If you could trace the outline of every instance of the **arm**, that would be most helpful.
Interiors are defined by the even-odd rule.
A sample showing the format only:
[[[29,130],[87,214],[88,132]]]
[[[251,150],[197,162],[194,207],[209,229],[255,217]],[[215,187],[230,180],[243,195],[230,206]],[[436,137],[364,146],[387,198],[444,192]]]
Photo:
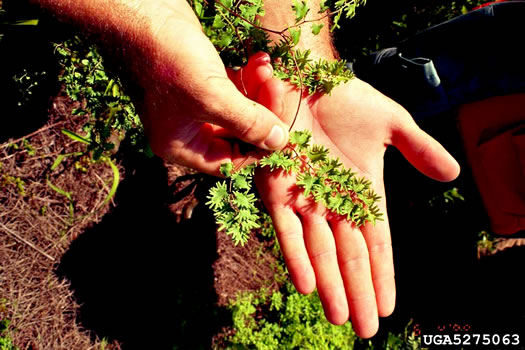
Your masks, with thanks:
[[[243,96],[229,79],[226,70],[215,49],[203,33],[199,22],[188,3],[183,0],[83,0],[31,0],[41,6],[55,13],[58,18],[78,26],[101,44],[108,53],[123,62],[131,79],[138,87],[134,100],[137,106],[153,151],[163,158],[212,174],[217,174],[220,164],[227,161],[241,162],[244,158],[227,138],[233,136],[264,149],[278,149],[284,146],[287,140],[287,129],[277,116],[264,107]]]
[[[395,307],[395,285],[392,249],[386,208],[383,178],[383,156],[388,145],[395,145],[413,165],[426,175],[441,181],[450,181],[459,174],[459,166],[443,147],[420,129],[402,107],[355,77],[350,82],[336,87],[330,95],[304,96],[294,128],[298,130],[311,129],[314,141],[324,145],[349,168],[372,181],[375,192],[383,198],[378,205],[385,216],[384,221],[359,227],[329,212],[320,205],[304,197],[295,187],[295,174],[271,173],[264,169],[256,175],[256,181],[266,206],[273,220],[282,251],[292,279],[299,293],[310,293],[317,287],[327,319],[334,324],[342,324],[350,318],[354,329],[359,336],[367,338],[374,335],[378,328],[378,316],[389,316]],[[276,79],[266,82],[257,100],[280,116],[290,126],[296,114],[298,90]],[[321,37],[314,37],[308,29],[308,24],[303,28],[299,45],[301,49],[310,48],[317,57],[332,59],[338,55],[333,48],[326,23]],[[278,23],[294,24],[294,16],[288,1],[266,0],[267,14],[262,20],[265,27],[279,30],[284,27]],[[308,16],[318,19],[315,2]]]
[[[337,59],[339,56],[333,44],[332,38],[329,29],[330,19],[326,17],[320,21],[324,26],[319,35],[312,34],[310,28],[310,24],[305,24],[301,34],[301,38],[297,48],[302,50],[309,49],[313,52],[311,56],[314,59],[323,58],[329,60]],[[266,15],[260,19],[264,27],[279,30],[284,29],[295,24],[295,20],[294,14],[291,8],[292,1],[266,0],[264,2]],[[308,20],[315,20],[324,16],[318,13],[320,6],[320,0],[312,0],[308,2],[310,9],[305,19]],[[277,42],[281,39],[279,36],[269,32],[270,40]]]

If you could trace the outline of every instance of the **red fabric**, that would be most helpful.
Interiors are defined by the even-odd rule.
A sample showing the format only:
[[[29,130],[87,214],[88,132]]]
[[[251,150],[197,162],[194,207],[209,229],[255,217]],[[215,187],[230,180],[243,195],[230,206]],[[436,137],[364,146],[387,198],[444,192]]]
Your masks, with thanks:
[[[506,96],[496,97],[462,106],[459,112],[459,124],[468,159],[472,169],[473,175],[490,218],[493,231],[499,234],[512,234],[525,229],[525,93]]]
[[[508,1],[509,0],[497,0],[492,2],[484,4],[483,4],[473,8],[472,11],[479,9],[483,7],[485,7],[493,4],[496,3]]]

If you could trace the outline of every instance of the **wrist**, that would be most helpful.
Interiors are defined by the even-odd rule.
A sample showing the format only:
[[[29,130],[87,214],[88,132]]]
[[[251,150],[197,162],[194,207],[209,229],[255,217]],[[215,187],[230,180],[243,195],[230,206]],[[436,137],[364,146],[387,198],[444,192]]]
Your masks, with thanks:
[[[305,50],[309,49],[311,53],[310,57],[314,59],[322,58],[328,60],[333,60],[339,58],[337,51],[334,46],[330,31],[330,21],[329,17],[324,17],[323,13],[319,13],[320,5],[320,0],[312,0],[307,2],[310,9],[304,20],[307,22],[301,25],[301,34],[299,42],[296,47],[301,50]],[[266,15],[260,19],[263,27],[279,31],[284,30],[295,25],[295,16],[291,6],[291,1],[271,0],[265,0],[264,3]],[[313,35],[311,26],[315,23],[324,25],[322,29],[318,35]],[[277,34],[269,33],[269,37],[273,42],[277,43],[283,39]]]

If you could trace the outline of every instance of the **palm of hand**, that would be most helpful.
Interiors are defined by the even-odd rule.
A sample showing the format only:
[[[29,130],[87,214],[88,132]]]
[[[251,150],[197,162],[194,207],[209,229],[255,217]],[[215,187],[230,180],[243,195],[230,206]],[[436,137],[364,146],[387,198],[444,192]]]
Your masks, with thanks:
[[[378,329],[378,316],[387,316],[392,312],[395,304],[395,286],[391,242],[384,197],[383,172],[383,156],[388,144],[395,144],[418,169],[432,177],[443,180],[449,180],[457,176],[458,169],[457,164],[441,146],[418,128],[404,109],[365,83],[356,79],[334,89],[330,95],[304,97],[293,129],[298,130],[310,129],[315,143],[329,147],[332,157],[339,157],[345,166],[372,181],[374,189],[383,199],[378,204],[386,220],[359,228],[342,218],[330,213],[320,205],[304,197],[295,185],[295,174],[271,173],[265,168],[256,175],[257,184],[266,206],[273,220],[284,257],[296,288],[303,293],[310,293],[317,287],[328,321],[340,325],[350,317],[357,335],[370,338]],[[289,126],[293,122],[300,93],[276,80],[269,80],[261,89],[258,101],[280,116]]]

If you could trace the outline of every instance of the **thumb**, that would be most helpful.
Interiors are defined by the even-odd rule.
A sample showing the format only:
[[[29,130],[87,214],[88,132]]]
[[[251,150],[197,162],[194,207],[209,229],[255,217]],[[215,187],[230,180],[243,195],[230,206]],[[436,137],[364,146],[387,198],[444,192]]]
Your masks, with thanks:
[[[270,150],[276,150],[281,149],[288,143],[288,128],[277,116],[265,107],[247,98],[228,80],[225,80],[214,86],[216,92],[214,93],[215,101],[208,114],[209,122],[227,129],[230,133],[242,140],[263,149]]]
[[[394,126],[392,140],[392,144],[397,147],[408,161],[421,172],[429,177],[439,181],[452,181],[459,175],[460,167],[456,160],[449,154],[441,144],[425,132],[419,128],[412,118],[408,114],[408,118],[404,118],[397,126]]]

